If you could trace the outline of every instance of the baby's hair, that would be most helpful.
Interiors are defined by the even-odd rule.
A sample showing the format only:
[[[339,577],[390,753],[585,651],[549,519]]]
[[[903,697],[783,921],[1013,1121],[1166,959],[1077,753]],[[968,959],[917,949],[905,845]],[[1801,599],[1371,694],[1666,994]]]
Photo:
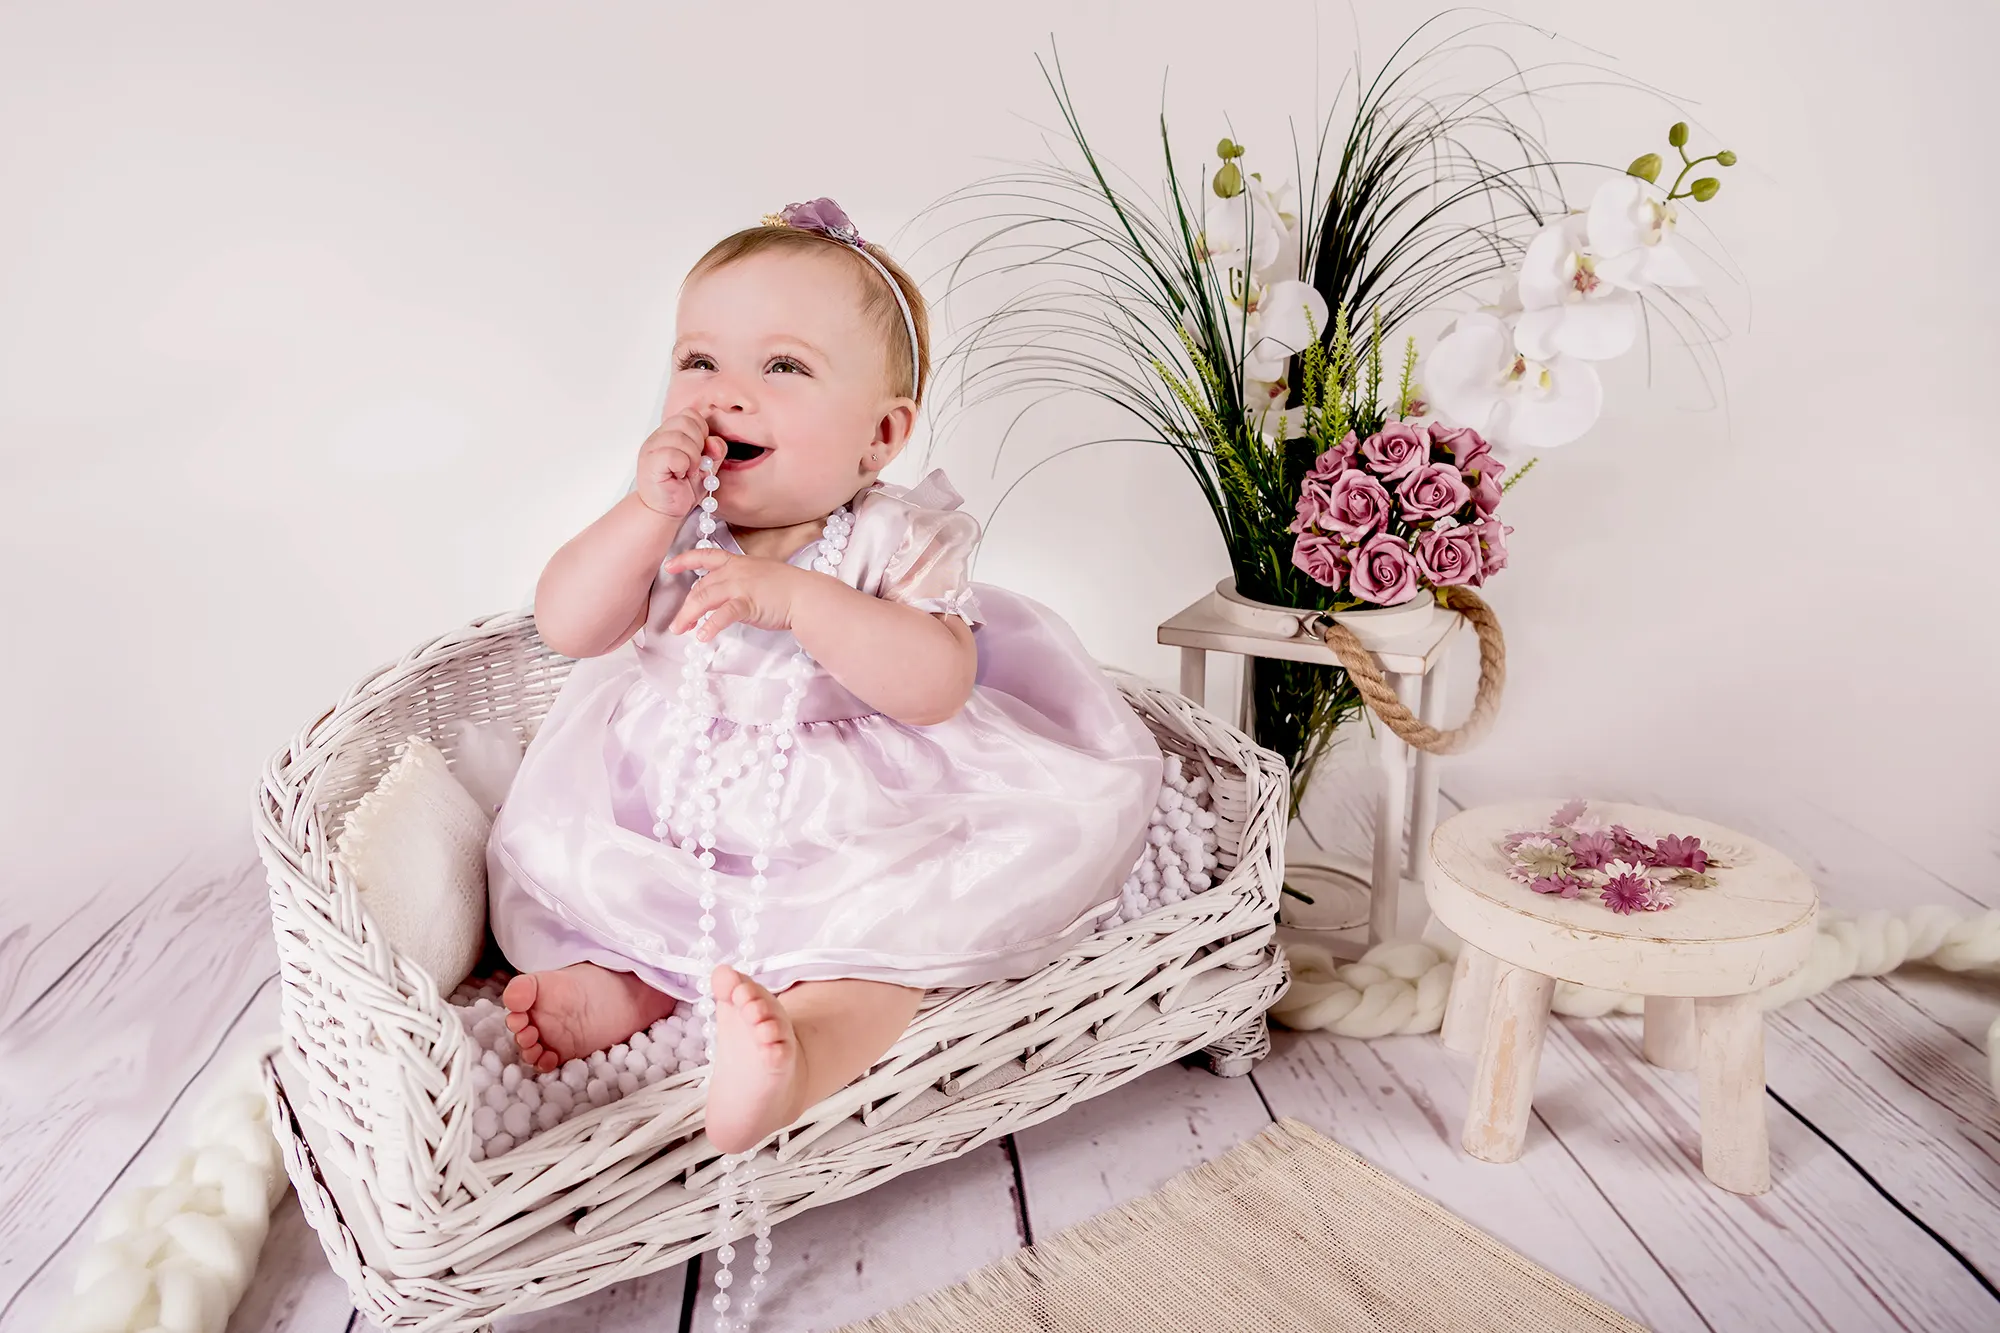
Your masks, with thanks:
[[[865,248],[895,279],[909,305],[916,331],[919,383],[911,384],[903,375],[912,366],[907,327],[893,294],[883,286],[880,275],[845,243],[815,232],[787,226],[759,225],[741,230],[721,239],[698,260],[688,274],[688,280],[765,251],[826,252],[845,253],[863,279],[864,311],[879,324],[888,352],[890,390],[921,405],[931,368],[928,310],[917,283],[885,250],[871,242]]]

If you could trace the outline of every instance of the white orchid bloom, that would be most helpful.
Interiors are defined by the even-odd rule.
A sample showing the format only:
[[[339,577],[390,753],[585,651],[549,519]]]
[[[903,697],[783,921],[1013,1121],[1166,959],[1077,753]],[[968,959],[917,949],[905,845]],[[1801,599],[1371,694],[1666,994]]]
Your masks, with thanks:
[[[1587,250],[1586,218],[1579,213],[1542,227],[1527,247],[1518,275],[1519,301],[1524,309],[1515,324],[1516,347],[1525,356],[1542,362],[1561,354],[1595,361],[1617,356],[1631,347],[1638,327],[1638,296],[1605,280],[1597,271],[1599,260]]]
[[[1284,240],[1285,228],[1276,211],[1259,191],[1246,190],[1230,198],[1212,198],[1205,209],[1201,246],[1206,257],[1223,266],[1262,273],[1277,259]]]
[[[1606,181],[1597,189],[1587,214],[1587,233],[1591,252],[1597,256],[1596,275],[1613,285],[1635,291],[1650,286],[1673,287],[1699,285],[1699,279],[1672,240],[1678,213],[1659,185],[1626,174]]]
[[[1583,435],[1601,412],[1603,387],[1590,363],[1566,354],[1531,359],[1518,349],[1514,331],[1506,321],[1482,312],[1461,316],[1427,356],[1421,377],[1432,412],[1450,422],[1477,430],[1491,443],[1504,462],[1529,452],[1561,446]]]
[[[1323,296],[1306,282],[1290,279],[1253,286],[1245,333],[1244,377],[1248,380],[1272,381],[1280,379],[1290,358],[1300,352],[1312,341],[1314,328],[1323,332],[1327,326],[1328,306]]]

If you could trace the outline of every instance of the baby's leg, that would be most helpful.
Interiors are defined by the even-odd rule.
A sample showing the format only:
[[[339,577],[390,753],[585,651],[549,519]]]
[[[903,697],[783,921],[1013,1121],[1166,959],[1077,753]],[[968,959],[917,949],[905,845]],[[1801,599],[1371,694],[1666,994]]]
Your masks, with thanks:
[[[717,1045],[707,1094],[706,1127],[711,1140],[725,1152],[743,1152],[868,1070],[900,1038],[919,1008],[923,991],[893,984],[854,979],[800,982],[777,995],[725,964],[712,975],[717,1004]]]
[[[586,961],[556,970],[518,975],[504,988],[502,1001],[509,1012],[506,1021],[526,1062],[546,1073],[568,1059],[586,1056],[623,1040],[674,1011],[674,998],[649,986],[631,973],[611,971]]]

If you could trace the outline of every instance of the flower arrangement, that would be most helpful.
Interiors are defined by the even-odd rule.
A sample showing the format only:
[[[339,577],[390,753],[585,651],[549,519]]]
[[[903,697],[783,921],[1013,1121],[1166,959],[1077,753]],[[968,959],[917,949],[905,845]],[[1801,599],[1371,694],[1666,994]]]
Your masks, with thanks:
[[[1505,485],[1488,443],[1475,429],[1421,419],[1423,404],[1413,396],[1414,342],[1408,346],[1394,413],[1379,409],[1380,351],[1372,352],[1366,414],[1380,422],[1363,440],[1350,423],[1358,416],[1347,392],[1324,393],[1322,383],[1340,384],[1349,377],[1350,349],[1343,318],[1335,327],[1330,353],[1313,340],[1304,351],[1304,436],[1322,447],[1301,483],[1293,522],[1292,563],[1334,596],[1333,607],[1398,605],[1442,587],[1477,586],[1506,566],[1506,527],[1496,515]]]
[[[1728,867],[1693,836],[1667,835],[1650,842],[1617,823],[1606,827],[1591,815],[1584,800],[1571,800],[1555,812],[1544,829],[1519,831],[1506,836],[1500,846],[1510,859],[1509,877],[1539,893],[1573,900],[1594,895],[1604,907],[1619,914],[1665,910],[1676,905],[1672,890],[1712,888],[1716,881],[1711,871]]]
[[[1596,416],[1602,393],[1589,362],[1626,350],[1641,306],[1693,276],[1671,243],[1678,202],[1716,194],[1713,176],[1660,190],[1658,155],[1647,155],[1599,188],[1586,212],[1569,209],[1556,164],[1514,112],[1534,96],[1518,63],[1465,78],[1472,92],[1438,93],[1448,61],[1499,56],[1492,20],[1441,15],[1421,25],[1376,73],[1345,86],[1295,187],[1252,168],[1246,146],[1227,136],[1215,146],[1219,165],[1184,181],[1163,115],[1164,206],[1120,184],[1088,144],[1058,66],[1044,71],[1082,165],[1030,165],[946,196],[937,210],[977,200],[984,231],[955,262],[949,299],[974,279],[999,279],[1011,290],[945,357],[960,370],[947,402],[970,406],[1013,393],[1090,394],[1123,411],[1175,454],[1209,505],[1241,597],[1313,613],[1360,609],[1482,583],[1506,566],[1508,529],[1495,515],[1499,497],[1534,465],[1533,451],[1575,439]],[[1290,764],[1294,811],[1337,727],[1364,707],[1358,689],[1339,666],[1252,658],[1249,675],[1251,730]],[[1419,386],[1412,340],[1395,400],[1380,401],[1383,336],[1498,279],[1500,298],[1461,316],[1429,352]],[[1661,314],[1673,324],[1687,303],[1668,294]],[[1331,138],[1341,107],[1350,109],[1344,135]]]

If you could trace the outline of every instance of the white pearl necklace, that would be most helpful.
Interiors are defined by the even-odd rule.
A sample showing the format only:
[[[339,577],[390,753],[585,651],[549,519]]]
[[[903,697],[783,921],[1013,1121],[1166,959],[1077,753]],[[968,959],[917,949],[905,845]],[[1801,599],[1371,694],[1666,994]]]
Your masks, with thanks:
[[[695,856],[700,868],[696,1007],[711,1072],[715,1056],[716,1004],[710,977],[717,963],[714,909],[718,901],[714,848],[720,789],[726,778],[747,774],[763,773],[762,814],[750,862],[753,873],[742,912],[731,911],[740,944],[736,962],[741,970],[753,956],[771,848],[775,840],[784,784],[796,735],[798,710],[813,674],[813,658],[801,647],[790,662],[789,687],[775,723],[759,732],[755,757],[738,773],[718,774],[706,715],[696,705],[718,645],[691,637],[685,657],[674,726],[675,740],[664,772],[678,776],[692,745],[696,778],[684,791],[661,793],[653,832],[665,841],[676,827],[686,830],[678,846]],[[714,1305],[718,1333],[746,1325],[754,1314],[770,1268],[771,1232],[766,1207],[749,1168],[755,1149],[725,1157],[727,1165],[718,1182],[719,1232],[726,1236],[734,1225],[737,1194],[742,1193],[755,1238],[754,1269],[738,1311],[741,1324],[731,1322],[734,1246],[726,1240],[717,1249]],[[852,530],[852,514],[844,507],[828,517],[811,566],[818,572],[836,576]],[[697,549],[715,549],[718,480],[713,459],[703,459],[705,496],[700,503]]]

